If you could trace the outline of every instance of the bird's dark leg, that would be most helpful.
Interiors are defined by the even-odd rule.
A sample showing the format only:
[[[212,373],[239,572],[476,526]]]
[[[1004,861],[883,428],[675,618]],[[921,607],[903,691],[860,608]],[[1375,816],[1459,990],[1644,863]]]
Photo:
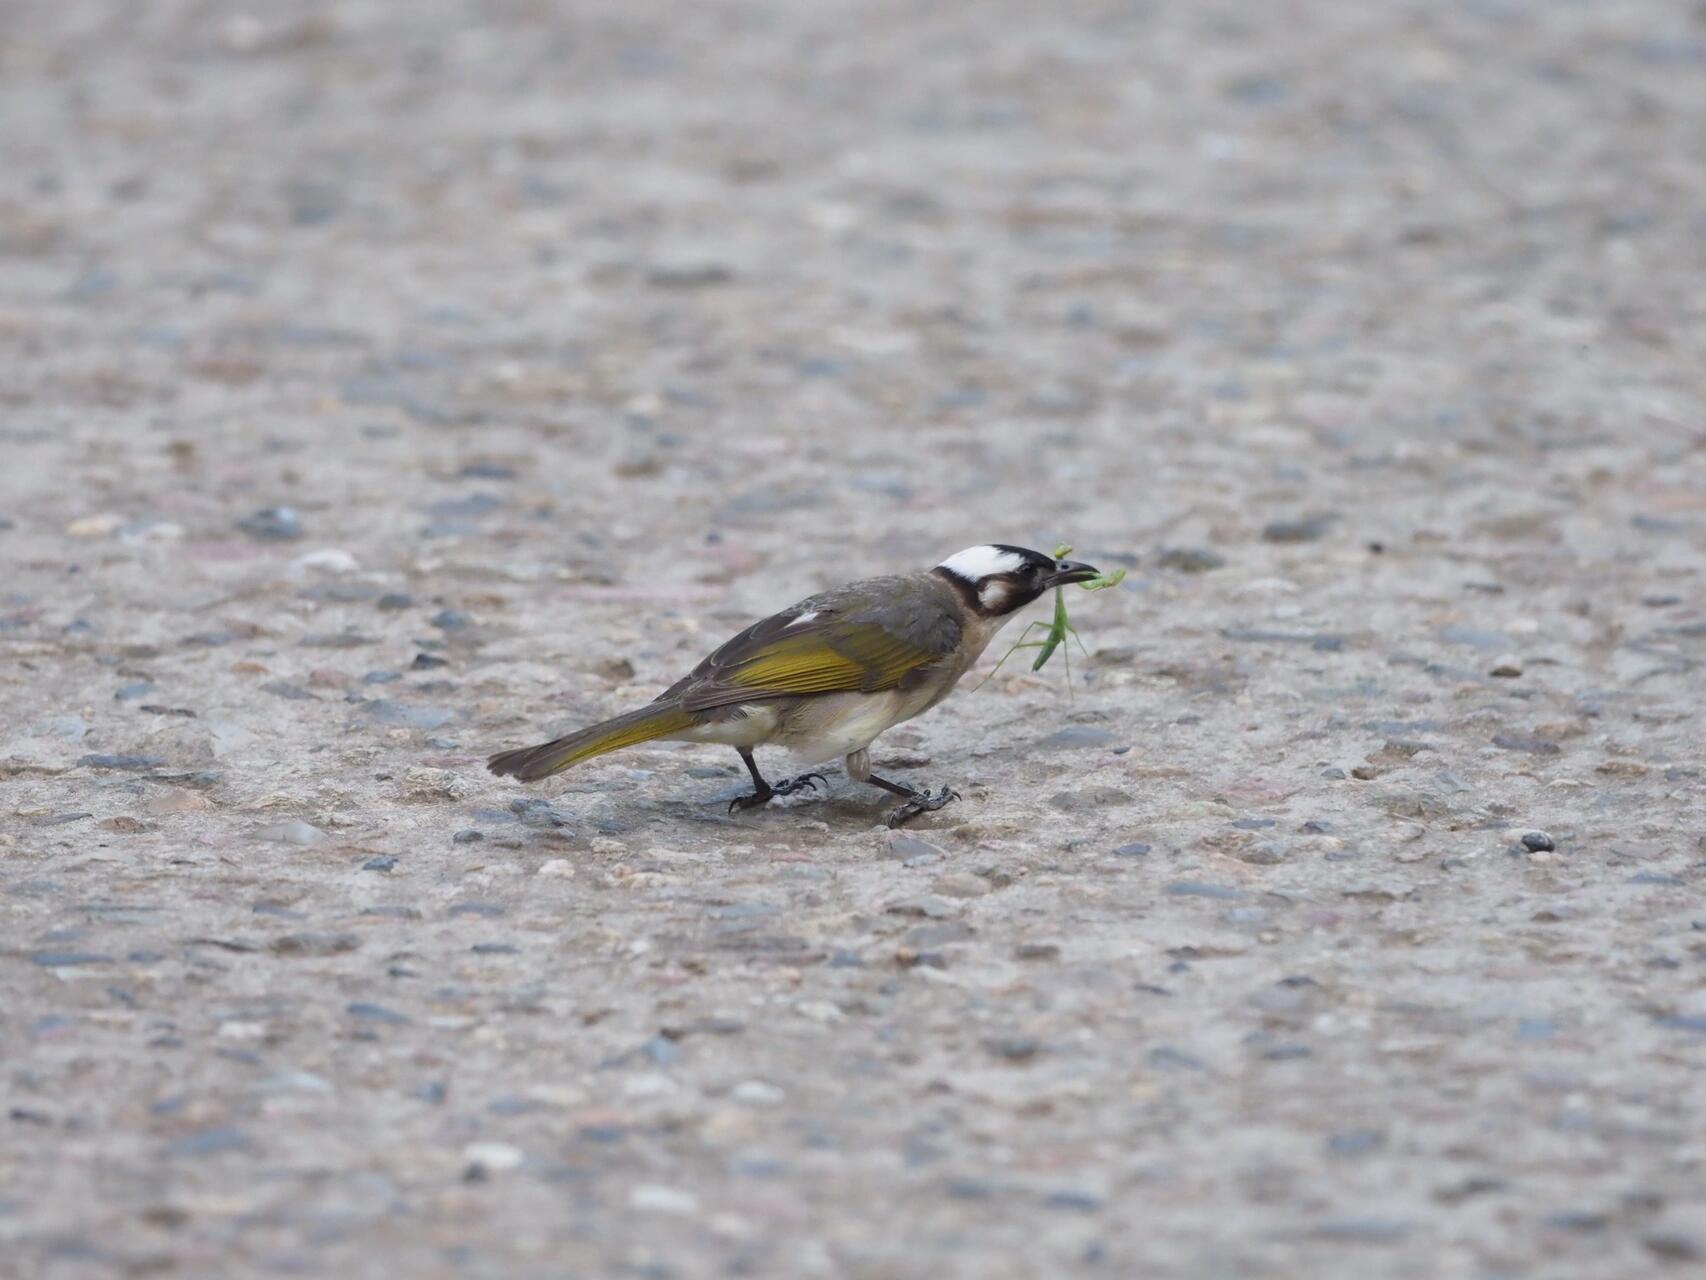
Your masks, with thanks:
[[[884,779],[874,774],[868,774],[864,780],[902,798],[906,801],[888,814],[887,823],[892,828],[896,828],[920,813],[938,810],[950,803],[961,798],[958,793],[945,785],[934,795],[928,788],[922,791]]]
[[[815,790],[817,781],[827,782],[823,775],[816,773],[807,773],[772,784],[766,781],[759,771],[752,753],[749,749],[737,748],[753,780],[755,791],[750,794],[736,797],[729,803],[729,812],[764,806],[775,796],[792,794],[803,789]]]
[[[737,747],[739,753],[753,780],[755,791],[751,794],[735,797],[729,804],[729,812],[763,806],[775,795],[775,791],[760,773],[751,750]]]

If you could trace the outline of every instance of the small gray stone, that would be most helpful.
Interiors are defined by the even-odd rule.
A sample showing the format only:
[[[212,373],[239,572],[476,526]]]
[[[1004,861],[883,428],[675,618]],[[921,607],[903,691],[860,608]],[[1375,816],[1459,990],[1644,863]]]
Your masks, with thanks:
[[[376,699],[363,705],[363,714],[376,723],[427,730],[436,729],[456,718],[456,712],[451,708],[410,706],[390,699]]]
[[[356,631],[346,630],[339,632],[315,633],[304,634],[298,643],[304,647],[332,649],[347,649],[369,645],[375,643],[375,638]]]
[[[301,686],[282,679],[265,682],[259,686],[262,691],[291,701],[309,701],[316,700],[313,693]]]
[[[907,866],[931,865],[945,858],[944,851],[938,846],[915,836],[891,833],[884,837],[890,856],[900,859]]]
[[[281,506],[261,510],[239,521],[238,527],[255,539],[265,541],[293,541],[303,537],[303,526],[299,515],[293,507]]]
[[[1394,1244],[1403,1240],[1412,1230],[1410,1224],[1395,1220],[1372,1218],[1363,1218],[1326,1220],[1318,1224],[1310,1233],[1314,1238],[1345,1243],[1378,1244]]]
[[[280,956],[323,957],[346,953],[359,949],[363,942],[359,935],[347,932],[299,932],[279,936],[270,942],[269,950]]]
[[[893,902],[884,909],[890,914],[905,916],[919,916],[932,919],[948,919],[958,915],[960,909],[957,905],[936,897],[924,896]]]
[[[506,908],[500,904],[486,901],[472,900],[455,903],[449,908],[449,917],[456,918],[467,916],[475,916],[485,918],[497,918],[506,914]]]
[[[1542,1219],[1544,1225],[1552,1229],[1580,1234],[1596,1234],[1605,1230],[1610,1224],[1610,1216],[1603,1212],[1590,1209],[1572,1209],[1549,1215]]]
[[[1219,900],[1239,900],[1248,896],[1245,892],[1236,888],[1200,882],[1182,880],[1169,883],[1165,889],[1166,893],[1177,896],[1191,896]]]
[[[1265,908],[1257,906],[1231,908],[1221,913],[1220,919],[1230,925],[1247,926],[1265,924],[1269,918],[1269,912]]]
[[[1527,832],[1521,836],[1521,844],[1531,852],[1549,852],[1555,850],[1555,844],[1552,837],[1544,831],[1535,830]]]
[[[228,1127],[215,1127],[190,1134],[167,1143],[162,1152],[167,1158],[189,1158],[244,1151],[251,1147],[251,1140],[242,1130]]]
[[[350,1016],[360,1019],[395,1025],[407,1024],[413,1021],[408,1016],[376,1003],[364,1002],[350,1002],[346,1007],[346,1011]]]
[[[70,742],[80,741],[88,732],[88,724],[80,715],[71,714],[50,717],[40,722],[40,731]]]
[[[672,290],[696,290],[727,283],[734,278],[731,269],[721,264],[711,262],[658,265],[647,274],[646,282],[654,288]]]
[[[1332,514],[1317,514],[1299,518],[1273,520],[1263,527],[1262,536],[1265,541],[1283,544],[1309,542],[1319,540],[1330,531],[1336,519]]]
[[[1151,1067],[1164,1072],[1186,1071],[1199,1073],[1207,1070],[1206,1064],[1194,1055],[1169,1045],[1162,1045],[1150,1050],[1146,1058]]]
[[[94,816],[92,812],[82,811],[56,814],[36,820],[35,825],[46,827],[58,826],[88,819]]]
[[[1045,1208],[1087,1213],[1097,1212],[1104,1204],[1103,1197],[1087,1190],[1075,1188],[1062,1188],[1050,1192],[1045,1195],[1042,1202]]]
[[[1124,806],[1133,802],[1130,794],[1118,788],[1104,786],[1057,793],[1051,797],[1049,803],[1051,807],[1063,812],[1082,812]]]
[[[440,521],[453,521],[481,517],[498,510],[503,504],[501,499],[495,495],[486,493],[476,493],[460,498],[442,500],[429,504],[426,511]]]
[[[1668,1030],[1676,1030],[1706,1035],[1706,1015],[1670,1015],[1654,1018],[1655,1025]]]
[[[1379,1149],[1384,1144],[1384,1136],[1379,1130],[1365,1129],[1357,1129],[1338,1132],[1329,1135],[1326,1141],[1327,1153],[1337,1156],[1351,1156],[1365,1154]]]
[[[142,754],[89,754],[80,758],[79,765],[90,768],[132,771],[156,768],[165,762],[161,757]]]
[[[1059,730],[1042,739],[1037,745],[1041,748],[1064,749],[1087,749],[1111,745],[1119,740],[1117,735],[1105,729],[1093,726],[1073,725]]]
[[[1191,574],[1207,572],[1224,567],[1227,563],[1226,558],[1217,552],[1206,548],[1184,547],[1163,548],[1159,553],[1156,562],[1160,568]]]
[[[1494,746],[1506,750],[1538,755],[1555,755],[1560,753],[1561,749],[1557,743],[1533,735],[1515,734],[1500,734],[1493,737],[1492,742]]]
[[[293,819],[269,825],[259,829],[254,834],[256,838],[267,841],[307,847],[325,843],[329,838],[325,832],[299,819]]]
[[[1681,1233],[1666,1232],[1646,1235],[1642,1240],[1644,1247],[1657,1258],[1672,1262],[1695,1261],[1700,1259],[1706,1252],[1697,1240]]]
[[[1436,634],[1440,640],[1450,644],[1475,648],[1492,652],[1506,652],[1513,648],[1512,638],[1501,632],[1458,626],[1447,626],[1438,629]]]
[[[1152,848],[1151,844],[1143,842],[1130,842],[1116,847],[1113,851],[1115,856],[1124,857],[1139,857],[1146,856],[1150,853]]]
[[[1336,633],[1304,632],[1284,631],[1266,628],[1232,627],[1221,629],[1221,636],[1232,641],[1256,643],[1305,644],[1317,651],[1326,652],[1336,652],[1344,648],[1345,636]]]
[[[1246,863],[1256,865],[1273,865],[1285,861],[1289,856],[1290,850],[1286,841],[1276,839],[1260,842],[1250,847],[1234,850],[1234,856]]]
[[[69,951],[44,951],[31,954],[31,960],[37,965],[48,968],[73,967],[111,962],[111,957],[92,953]]]

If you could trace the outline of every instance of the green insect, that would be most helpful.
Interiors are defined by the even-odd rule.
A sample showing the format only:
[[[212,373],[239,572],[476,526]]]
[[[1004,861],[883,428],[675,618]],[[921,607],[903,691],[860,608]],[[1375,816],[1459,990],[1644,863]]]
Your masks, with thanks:
[[[1065,643],[1069,634],[1087,658],[1088,652],[1069,620],[1062,586],[1055,589],[1055,605],[1052,619],[1048,621],[1039,620],[1031,622],[980,684],[979,688],[996,674],[1011,655],[1021,649],[1038,649],[1031,671],[1038,672]],[[1078,584],[1086,590],[1102,590],[1117,586],[1125,579],[1127,571],[1122,568]],[[1066,557],[1072,550],[1071,544],[1060,544],[1053,553],[1057,560]],[[1064,649],[1069,697],[1072,692],[1070,669],[1070,651]],[[1043,628],[1045,633],[1040,640],[1033,641],[1026,639],[1035,628]]]

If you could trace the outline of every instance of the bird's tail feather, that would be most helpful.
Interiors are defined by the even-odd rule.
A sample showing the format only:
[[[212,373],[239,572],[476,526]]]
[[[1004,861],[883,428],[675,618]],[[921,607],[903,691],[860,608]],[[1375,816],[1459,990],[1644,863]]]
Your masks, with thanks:
[[[626,747],[679,732],[696,723],[692,717],[677,707],[652,705],[625,714],[540,745],[496,754],[488,760],[488,768],[493,774],[513,776],[522,781],[534,781],[564,770],[584,760]]]

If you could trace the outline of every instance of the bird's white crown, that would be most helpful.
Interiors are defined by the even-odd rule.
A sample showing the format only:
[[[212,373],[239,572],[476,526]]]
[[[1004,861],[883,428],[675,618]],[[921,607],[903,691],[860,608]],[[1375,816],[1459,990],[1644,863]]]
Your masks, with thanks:
[[[972,584],[992,575],[1015,571],[1024,566],[1024,560],[1009,550],[994,545],[981,545],[965,549],[949,557],[936,566]]]

